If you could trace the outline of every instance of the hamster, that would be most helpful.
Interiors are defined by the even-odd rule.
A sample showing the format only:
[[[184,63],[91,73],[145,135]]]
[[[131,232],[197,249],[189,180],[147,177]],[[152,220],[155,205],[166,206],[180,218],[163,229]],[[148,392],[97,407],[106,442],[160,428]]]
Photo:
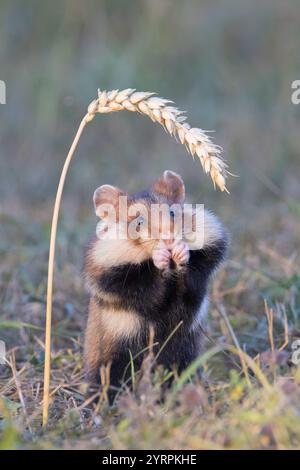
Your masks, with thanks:
[[[110,387],[115,390],[120,387],[131,357],[135,358],[135,371],[140,367],[143,357],[141,351],[149,345],[149,331],[153,331],[157,352],[166,341],[157,359],[165,368],[180,373],[203,351],[205,338],[204,331],[209,303],[208,298],[208,285],[211,277],[225,257],[228,241],[227,232],[217,217],[207,210],[203,210],[202,216],[196,220],[197,209],[185,206],[185,187],[182,178],[172,171],[166,171],[148,190],[132,195],[110,185],[102,185],[94,193],[94,203],[96,214],[101,220],[98,226],[97,236],[91,240],[85,255],[85,276],[90,296],[89,308],[84,345],[84,356],[88,383],[99,384],[101,366],[110,366]],[[151,207],[167,207],[168,225],[159,217],[150,217]],[[115,212],[113,222],[109,221],[108,208]],[[122,198],[127,200],[127,210],[120,208]],[[183,218],[187,222],[188,228],[182,223]],[[176,217],[177,212],[181,212],[180,217]]]

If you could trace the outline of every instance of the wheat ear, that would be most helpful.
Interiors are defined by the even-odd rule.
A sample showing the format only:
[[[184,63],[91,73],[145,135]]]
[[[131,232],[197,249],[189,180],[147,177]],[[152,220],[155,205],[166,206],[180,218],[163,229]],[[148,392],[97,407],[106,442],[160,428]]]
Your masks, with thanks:
[[[166,131],[185,145],[189,153],[193,156],[197,156],[201,162],[204,172],[210,175],[215,186],[218,186],[221,191],[227,191],[226,187],[227,165],[221,156],[221,148],[213,143],[204,131],[198,128],[192,128],[186,121],[186,117],[183,112],[173,105],[173,101],[154,96],[153,92],[137,92],[133,89],[129,88],[125,90],[102,91],[98,90],[98,99],[94,100],[87,109],[91,119],[92,119],[96,113],[107,113],[125,110],[133,112],[138,112],[147,116],[154,122],[156,122],[163,126]]]
[[[209,173],[215,186],[219,187],[221,191],[227,191],[226,187],[227,165],[221,157],[221,149],[213,143],[203,130],[196,128],[191,128],[187,122],[183,112],[174,106],[171,101],[157,97],[151,92],[138,92],[134,89],[125,89],[127,90],[98,91],[98,97],[89,105],[87,113],[82,120],[76,134],[64,164],[57,189],[53,213],[51,229],[48,266],[46,318],[45,349],[43,408],[43,425],[47,425],[48,417],[50,390],[51,344],[52,301],[53,293],[53,282],[56,238],[59,212],[65,180],[69,166],[84,128],[94,117],[98,113],[107,113],[126,110],[143,114],[162,125],[168,133],[179,139],[193,156],[197,155],[205,172]]]

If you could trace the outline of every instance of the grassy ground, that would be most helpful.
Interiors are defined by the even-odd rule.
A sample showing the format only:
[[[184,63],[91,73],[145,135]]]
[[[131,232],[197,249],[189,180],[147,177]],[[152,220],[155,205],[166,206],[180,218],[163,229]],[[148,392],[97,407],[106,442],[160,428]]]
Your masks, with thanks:
[[[110,409],[103,398],[92,408],[85,403],[82,362],[82,331],[85,321],[86,297],[80,272],[82,239],[89,224],[84,219],[76,236],[66,230],[60,233],[58,256],[67,260],[57,266],[55,296],[50,419],[47,430],[40,429],[44,348],[43,322],[45,307],[44,300],[47,248],[49,224],[38,224],[33,227],[7,216],[1,215],[2,258],[1,269],[1,302],[3,313],[0,324],[1,334],[7,340],[9,365],[1,367],[0,391],[1,395],[1,415],[5,417],[1,424],[1,448],[141,448],[198,449],[242,448],[277,449],[296,448],[300,446],[300,369],[291,363],[291,341],[300,336],[299,312],[300,288],[300,274],[294,251],[290,249],[293,243],[297,246],[299,236],[290,238],[272,237],[272,243],[258,242],[249,233],[245,249],[233,249],[230,258],[213,283],[211,298],[209,353],[200,359],[205,371],[205,379],[201,383],[194,378],[191,370],[177,378],[164,403],[159,403],[158,399],[164,376],[163,371],[157,370],[153,377],[149,372],[149,364],[145,363],[143,376],[134,393],[123,391],[116,406]],[[289,225],[291,233],[299,234],[299,220],[292,214],[285,214],[283,221],[278,212],[275,226]],[[240,355],[229,349],[227,344],[241,348]],[[282,255],[286,242],[289,248],[289,256]]]
[[[108,0],[73,1],[1,0],[0,5],[0,78],[7,84],[7,104],[0,106],[0,339],[6,341],[8,365],[0,365],[0,447],[5,448],[239,448],[281,449],[300,447],[300,370],[292,362],[292,342],[300,336],[300,270],[299,266],[300,222],[299,128],[300,106],[291,104],[291,83],[300,76],[300,12],[298,0],[238,0],[140,1]],[[85,402],[82,362],[82,334],[86,318],[87,299],[81,275],[83,247],[95,228],[91,199],[95,187],[105,183],[115,184],[130,191],[143,189],[165,169],[172,169],[184,177],[190,202],[203,203],[221,217],[231,234],[232,242],[228,260],[214,281],[211,292],[209,355],[202,358],[205,380],[198,384],[191,371],[177,379],[163,404],[157,401],[163,376],[161,370],[151,377],[146,363],[143,378],[134,393],[123,393],[115,409],[109,409],[105,401],[91,409]],[[59,228],[55,277],[50,421],[47,430],[41,430],[41,407],[43,380],[45,301],[48,249],[53,197],[63,159],[78,123],[98,87],[105,89],[135,87],[140,90],[154,90],[186,109],[192,125],[215,130],[216,143],[222,145],[231,170],[240,176],[229,180],[230,196],[213,191],[210,181],[185,153],[185,149],[144,118],[128,113],[97,117],[86,130],[76,153],[66,185]]]

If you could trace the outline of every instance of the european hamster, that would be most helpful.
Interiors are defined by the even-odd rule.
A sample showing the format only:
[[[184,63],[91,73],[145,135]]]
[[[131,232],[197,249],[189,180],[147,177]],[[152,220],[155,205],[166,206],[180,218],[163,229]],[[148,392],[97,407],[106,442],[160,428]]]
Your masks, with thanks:
[[[141,351],[149,345],[149,330],[154,331],[154,341],[159,349],[177,326],[181,324],[160,353],[157,362],[168,369],[176,369],[179,374],[204,350],[204,330],[209,302],[207,292],[209,280],[225,257],[227,242],[226,232],[217,217],[210,212],[185,203],[185,188],[182,178],[172,171],[165,171],[150,189],[133,195],[109,185],[100,186],[94,193],[94,203],[96,214],[101,220],[98,226],[97,235],[89,244],[85,259],[85,275],[90,295],[90,299],[84,346],[84,355],[88,381],[95,384],[100,382],[100,367],[110,365],[110,383],[113,388],[120,387],[125,369],[130,360],[129,350],[136,359],[135,370],[140,366],[142,359]],[[159,209],[153,217],[152,208]],[[125,200],[127,208],[121,207]]]

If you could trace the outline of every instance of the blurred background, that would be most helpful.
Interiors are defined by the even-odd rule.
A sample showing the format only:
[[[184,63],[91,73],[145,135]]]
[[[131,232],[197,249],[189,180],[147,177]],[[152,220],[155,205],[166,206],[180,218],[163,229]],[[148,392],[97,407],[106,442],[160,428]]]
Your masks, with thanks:
[[[214,388],[210,414],[203,427],[203,399],[182,393],[183,408],[178,407],[178,399],[169,420],[160,410],[148,415],[131,402],[122,402],[133,425],[114,428],[117,422],[112,414],[111,450],[123,440],[123,448],[162,448],[203,448],[211,439],[211,447],[254,448],[272,447],[277,439],[278,448],[299,447],[299,384],[297,398],[290,364],[292,340],[300,337],[300,105],[291,104],[292,82],[300,79],[300,0],[43,0],[0,0],[0,79],[6,83],[6,104],[0,104],[0,339],[5,341],[11,366],[0,366],[0,421],[4,402],[13,417],[19,417],[21,389],[29,420],[38,429],[43,378],[45,302],[50,229],[55,192],[64,161],[75,133],[88,105],[97,95],[97,89],[134,88],[140,91],[155,91],[160,96],[174,100],[181,109],[186,110],[190,125],[214,131],[215,142],[222,146],[231,171],[238,176],[228,178],[229,195],[214,190],[210,178],[204,175],[200,163],[192,159],[183,147],[147,118],[128,112],[97,116],[85,129],[73,160],[64,191],[57,243],[53,313],[52,386],[55,391],[50,413],[53,426],[64,437],[72,436],[76,415],[79,437],[83,428],[78,406],[83,403],[82,384],[82,337],[88,301],[82,276],[84,246],[97,227],[91,198],[96,187],[107,182],[133,192],[145,188],[166,169],[172,169],[184,177],[189,202],[203,203],[221,217],[231,234],[231,245],[228,260],[213,282],[211,291],[210,334],[220,344],[233,341],[230,324],[243,350],[258,359],[277,391],[279,382],[288,386],[274,407],[274,398],[255,388],[257,404],[245,393],[243,377],[238,382],[239,365],[233,357],[221,354],[210,361],[205,372]],[[17,431],[0,423],[0,449],[15,446],[19,433],[32,445],[39,441],[24,427]],[[74,447],[72,441],[61,444],[53,433],[54,446]],[[187,416],[187,406],[192,408],[190,425],[180,418]],[[266,312],[272,320],[273,344]],[[1,442],[1,432],[7,428],[6,443]],[[92,433],[86,443],[94,446]],[[200,415],[193,415],[198,406]],[[275,361],[280,369],[275,373]]]
[[[71,276],[63,276],[66,283],[76,273],[76,287],[81,292],[80,270],[84,242],[95,228],[92,200],[93,190],[102,183],[109,183],[134,191],[147,187],[164,169],[171,169],[180,173],[186,181],[188,200],[205,204],[221,217],[231,232],[232,242],[230,259],[240,264],[231,265],[236,277],[241,276],[237,266],[264,266],[265,257],[280,255],[295,263],[300,237],[300,163],[300,107],[291,103],[291,83],[300,77],[300,9],[298,0],[226,0],[154,0],[134,1],[114,0],[12,1],[0,0],[0,79],[7,83],[7,105],[0,105],[0,236],[2,308],[9,318],[22,308],[24,314],[33,308],[25,294],[44,299],[50,224],[55,192],[62,166],[75,132],[87,106],[97,93],[97,88],[108,89],[132,87],[144,91],[150,90],[173,100],[188,113],[188,120],[193,126],[214,130],[214,140],[224,148],[224,157],[237,177],[228,179],[229,196],[213,189],[210,179],[204,175],[199,163],[188,156],[184,148],[147,119],[130,113],[119,113],[97,117],[85,130],[71,167],[65,188],[58,238],[58,282],[66,268]],[[280,258],[272,265],[271,272],[282,268]],[[251,295],[258,299],[254,292],[244,300],[246,308]],[[56,297],[62,295],[58,287]],[[74,293],[73,283],[69,292]]]

